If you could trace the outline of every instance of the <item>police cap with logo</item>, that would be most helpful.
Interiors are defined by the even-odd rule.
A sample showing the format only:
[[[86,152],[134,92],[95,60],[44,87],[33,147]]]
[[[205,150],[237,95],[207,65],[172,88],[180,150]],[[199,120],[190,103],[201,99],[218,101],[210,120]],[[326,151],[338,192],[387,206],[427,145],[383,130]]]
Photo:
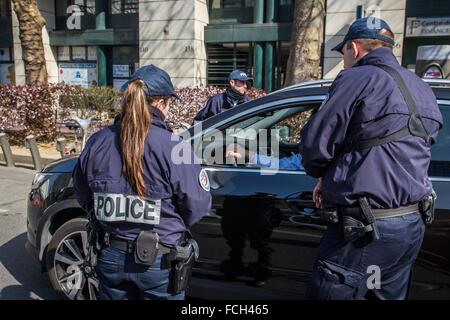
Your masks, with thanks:
[[[367,17],[358,19],[351,25],[343,41],[333,48],[332,51],[337,51],[343,54],[342,50],[347,41],[359,39],[374,39],[383,41],[388,43],[392,45],[396,44],[394,40],[384,35],[379,34],[380,30],[385,29],[392,32],[392,31],[388,23],[381,19],[374,17]]]

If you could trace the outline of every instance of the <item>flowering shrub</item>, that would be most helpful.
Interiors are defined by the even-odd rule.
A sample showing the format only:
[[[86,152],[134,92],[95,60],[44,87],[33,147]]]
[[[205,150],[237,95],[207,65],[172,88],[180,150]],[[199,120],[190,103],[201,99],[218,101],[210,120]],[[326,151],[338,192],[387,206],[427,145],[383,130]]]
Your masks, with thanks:
[[[63,118],[72,112],[76,112],[76,115],[81,118],[86,118],[92,115],[99,115],[106,112],[108,118],[113,116],[115,103],[118,96],[118,92],[116,89],[109,87],[103,87],[95,86],[87,88],[76,86],[66,86],[65,90],[59,95],[59,106],[64,115]]]
[[[202,109],[207,100],[211,97],[225,91],[225,89],[211,86],[207,87],[197,88],[182,88],[176,89],[176,93],[180,96],[180,100],[174,100],[171,106],[171,110],[169,115],[167,121],[171,127],[176,128],[182,126],[191,126],[193,119],[200,109]],[[253,88],[247,93],[250,98],[254,99],[267,95],[265,91]]]
[[[44,86],[35,86],[27,85],[23,86],[5,85],[0,85],[0,131],[6,132],[14,143],[17,139],[22,141],[27,135],[32,134],[39,138],[46,140],[54,139],[56,133],[55,128],[54,115],[54,102],[55,96],[60,88],[58,85]]]

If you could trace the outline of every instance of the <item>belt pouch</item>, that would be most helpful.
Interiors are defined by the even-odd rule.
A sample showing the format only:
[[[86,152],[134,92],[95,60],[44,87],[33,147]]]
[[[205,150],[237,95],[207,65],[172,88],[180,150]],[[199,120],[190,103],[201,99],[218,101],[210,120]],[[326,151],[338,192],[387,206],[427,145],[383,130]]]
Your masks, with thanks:
[[[142,231],[139,235],[136,240],[134,256],[135,258],[135,262],[142,265],[151,266],[155,261],[158,251],[159,242],[159,238],[157,233],[152,231]]]

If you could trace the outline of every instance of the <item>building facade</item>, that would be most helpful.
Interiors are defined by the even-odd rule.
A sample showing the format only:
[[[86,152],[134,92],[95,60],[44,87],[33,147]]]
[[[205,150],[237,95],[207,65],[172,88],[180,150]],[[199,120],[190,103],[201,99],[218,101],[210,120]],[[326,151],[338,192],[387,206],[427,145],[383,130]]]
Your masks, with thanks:
[[[254,76],[256,86],[270,91],[281,87],[284,81],[289,51],[294,8],[294,0],[175,0],[167,1],[145,0],[38,0],[39,7],[47,23],[43,31],[43,39],[50,82],[63,82],[88,86],[94,84],[113,86],[119,88],[140,65],[154,64],[168,71],[177,87],[213,85],[225,86],[230,71],[237,68],[242,69]],[[450,0],[327,0],[324,33],[323,60],[323,77],[333,79],[342,68],[342,57],[331,50],[344,36],[350,24],[358,17],[376,15],[388,21],[394,32],[398,45],[394,51],[399,61],[411,70],[415,69],[418,51],[421,46],[450,44]],[[25,80],[17,19],[11,9],[10,0],[0,0],[0,83],[14,82],[21,85]]]
[[[416,70],[419,48],[423,46],[431,46],[427,59],[432,59],[433,53],[447,54],[442,60],[450,58],[450,48],[441,48],[445,45],[450,45],[450,1],[445,0],[347,0],[327,0],[327,6],[323,68],[323,78],[333,79],[342,68],[343,64],[341,55],[330,50],[342,40],[350,24],[356,17],[375,15],[387,21],[393,30],[398,45],[394,49],[395,55],[403,66],[420,74],[420,70]],[[450,75],[444,75],[448,79]]]
[[[352,22],[358,17],[374,15],[387,21],[391,27],[399,47],[394,48],[394,53],[398,60],[402,61],[402,52],[404,33],[405,10],[407,0],[348,0],[344,1],[340,0],[327,0],[327,7],[324,43],[323,68],[323,77],[326,79],[333,79],[343,67],[343,63],[342,54],[330,50],[342,41]]]

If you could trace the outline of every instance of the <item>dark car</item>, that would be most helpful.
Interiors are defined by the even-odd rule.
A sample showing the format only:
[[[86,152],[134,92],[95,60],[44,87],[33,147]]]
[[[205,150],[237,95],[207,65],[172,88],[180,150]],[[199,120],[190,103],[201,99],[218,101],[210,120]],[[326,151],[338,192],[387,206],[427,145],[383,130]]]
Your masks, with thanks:
[[[330,81],[315,81],[286,88],[259,99],[244,104],[197,124],[185,132],[186,139],[190,139],[197,154],[202,158],[210,180],[213,205],[211,213],[193,227],[193,233],[200,246],[200,257],[195,266],[188,292],[188,296],[210,299],[301,299],[309,279],[318,245],[326,227],[316,214],[312,200],[312,191],[317,181],[300,170],[274,170],[236,161],[217,165],[217,158],[222,158],[229,142],[210,137],[215,136],[238,138],[242,144],[258,143],[259,150],[270,150],[274,143],[279,145],[279,158],[297,153],[301,123],[305,122],[313,108],[319,106],[326,97]],[[93,268],[84,261],[87,251],[86,215],[80,208],[73,191],[71,176],[77,157],[73,156],[47,165],[34,179],[28,201],[28,238],[26,245],[29,252],[47,273],[55,290],[65,297],[72,299],[95,299],[98,285]],[[414,268],[414,275],[411,298],[450,298],[450,124],[450,82],[430,81],[446,123],[432,149],[432,160],[429,173],[438,197],[436,219],[427,229],[421,252]],[[259,129],[271,129],[266,137],[261,137]],[[242,253],[243,264],[234,263]],[[248,131],[241,129],[253,129],[253,135]]]

